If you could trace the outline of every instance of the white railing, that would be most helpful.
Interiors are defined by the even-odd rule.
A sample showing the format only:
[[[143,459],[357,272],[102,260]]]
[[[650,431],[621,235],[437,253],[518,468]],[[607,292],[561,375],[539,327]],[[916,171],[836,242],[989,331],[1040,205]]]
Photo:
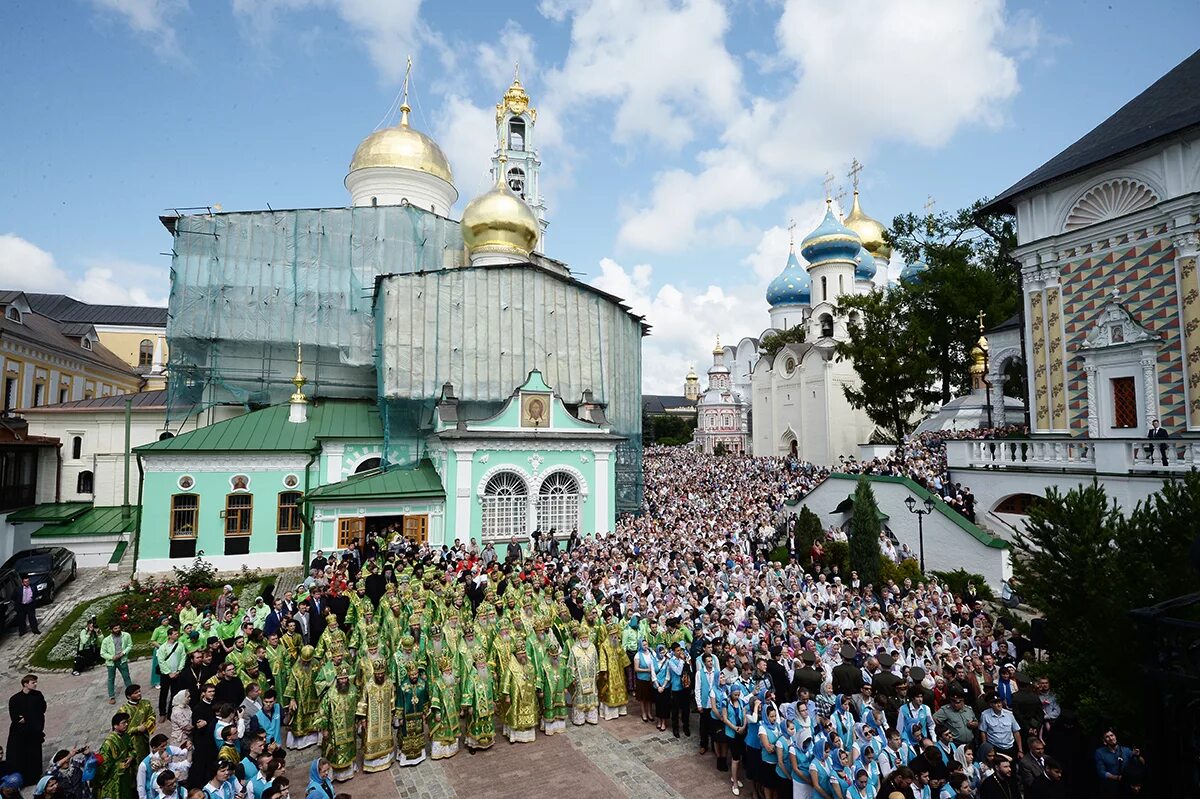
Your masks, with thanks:
[[[997,468],[1014,467],[1095,470],[1095,449],[1090,441],[1066,439],[1055,440],[1039,439],[1002,439],[998,440],[971,440],[963,442],[969,445],[968,465],[977,468]]]
[[[1200,467],[1200,440],[1092,439],[1066,438],[1040,438],[1036,439],[952,440],[945,441],[949,468],[1046,470],[1073,472],[1124,473],[1139,472],[1178,472]]]
[[[1193,468],[1200,468],[1200,442],[1176,440],[1127,441],[1130,469],[1136,471],[1187,471]]]

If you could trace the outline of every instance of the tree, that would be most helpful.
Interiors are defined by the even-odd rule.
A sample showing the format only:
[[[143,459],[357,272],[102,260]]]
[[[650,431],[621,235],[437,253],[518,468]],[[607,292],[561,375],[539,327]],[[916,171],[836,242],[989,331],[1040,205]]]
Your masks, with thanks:
[[[652,433],[654,442],[662,445],[669,446],[685,444],[691,441],[696,424],[695,420],[686,417],[663,414],[649,416],[650,421],[649,428]]]
[[[796,553],[797,559],[801,564],[809,562],[809,554],[814,543],[818,540],[824,538],[824,529],[820,519],[809,507],[802,506],[798,515],[796,533]]]
[[[713,455],[718,456],[722,456],[726,455],[728,451],[725,442],[719,440],[714,447],[713,451]]]
[[[922,259],[929,267],[918,280],[903,285],[909,294],[908,322],[932,359],[942,405],[969,387],[969,354],[978,337],[978,312],[984,311],[989,322],[995,325],[1015,313],[1019,304],[1019,270],[1010,253],[1017,243],[1011,216],[981,214],[983,199],[968,208],[934,215],[905,214],[895,217],[888,238],[907,263]]]
[[[853,499],[853,511],[848,534],[849,556],[850,568],[857,572],[863,585],[871,585],[878,591],[880,583],[881,550],[879,540],[882,531],[878,506],[869,481],[866,477],[859,477]]]
[[[1165,483],[1162,490],[1138,505],[1125,518],[1097,483],[1062,494],[1049,490],[1045,501],[1031,505],[1028,526],[1015,534],[1014,576],[1019,592],[1045,615],[1051,657],[1046,667],[1060,697],[1077,709],[1084,724],[1094,729],[1110,722],[1138,734],[1141,720],[1139,688],[1131,676],[1131,655],[1142,650],[1129,611],[1194,591],[1197,577],[1187,558],[1188,549],[1200,531],[1200,473],[1194,471]]]
[[[760,343],[760,355],[772,360],[778,352],[788,343],[803,343],[805,339],[805,327],[801,324],[782,331],[769,333],[763,337]]]
[[[838,357],[850,359],[859,378],[860,386],[843,385],[843,391],[852,407],[864,410],[869,418],[895,442],[901,441],[914,428],[914,421],[926,405],[936,399],[936,394],[930,390],[934,380],[934,364],[927,354],[927,347],[922,335],[907,322],[907,293],[901,288],[888,291],[876,289],[869,294],[839,297],[839,313],[850,313],[849,340],[836,343]]]

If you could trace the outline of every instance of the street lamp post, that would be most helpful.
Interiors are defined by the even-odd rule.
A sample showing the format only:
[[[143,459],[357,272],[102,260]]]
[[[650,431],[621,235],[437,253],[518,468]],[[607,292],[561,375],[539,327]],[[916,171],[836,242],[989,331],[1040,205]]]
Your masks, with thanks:
[[[926,574],[923,537],[923,517],[933,512],[935,505],[932,496],[927,497],[923,503],[923,507],[917,507],[917,500],[911,495],[904,500],[909,512],[918,515],[919,547],[920,567],[922,574]]]

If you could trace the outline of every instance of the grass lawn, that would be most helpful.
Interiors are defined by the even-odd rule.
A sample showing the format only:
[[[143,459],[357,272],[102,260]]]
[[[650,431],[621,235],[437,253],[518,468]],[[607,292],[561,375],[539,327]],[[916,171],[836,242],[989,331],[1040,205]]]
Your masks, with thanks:
[[[95,611],[106,610],[118,601],[122,594],[117,593],[82,602],[44,634],[31,654],[29,665],[34,668],[51,669],[69,669],[73,665],[75,648],[70,646],[70,654],[64,658],[54,657],[52,653],[64,635],[69,633],[72,629],[89,610],[95,608],[94,615],[101,615]],[[133,644],[130,656],[131,661],[149,657],[151,653],[150,639],[151,631],[130,631]],[[259,593],[264,582],[275,580],[272,575],[248,580],[234,581],[230,582],[239,596],[248,585],[257,584]]]

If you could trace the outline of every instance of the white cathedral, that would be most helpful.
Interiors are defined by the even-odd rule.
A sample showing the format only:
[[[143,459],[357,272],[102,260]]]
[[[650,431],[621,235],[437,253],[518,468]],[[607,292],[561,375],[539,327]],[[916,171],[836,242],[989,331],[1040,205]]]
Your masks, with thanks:
[[[793,244],[783,271],[770,283],[765,296],[770,307],[770,326],[760,334],[714,352],[714,372],[710,369],[710,387],[701,398],[696,439],[699,446],[711,453],[714,441],[739,437],[749,443],[745,450],[756,456],[794,456],[823,466],[857,455],[857,445],[868,442],[875,428],[864,411],[851,408],[842,387],[860,382],[851,361],[836,358],[836,342],[847,340],[850,318],[838,310],[837,297],[849,294],[864,294],[885,283],[891,250],[884,237],[884,225],[863,213],[856,189],[850,214],[840,221],[830,201],[821,224],[801,241],[800,253],[807,265],[798,260]],[[762,341],[770,334],[798,327],[804,330],[804,341],[786,343],[772,358],[764,351]],[[924,264],[907,265],[901,280],[916,279]],[[702,408],[710,395],[719,412],[706,417]],[[743,419],[740,429],[729,429],[723,422]],[[715,383],[728,389],[712,391]]]

